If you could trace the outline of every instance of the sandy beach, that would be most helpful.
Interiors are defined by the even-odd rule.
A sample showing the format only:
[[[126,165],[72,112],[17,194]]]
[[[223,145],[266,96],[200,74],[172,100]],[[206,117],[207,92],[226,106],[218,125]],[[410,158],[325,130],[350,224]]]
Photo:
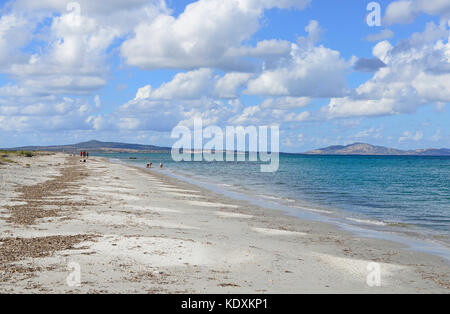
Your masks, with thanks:
[[[111,163],[101,158],[90,158],[87,163],[80,163],[79,158],[60,154],[36,156],[32,158],[15,157],[15,163],[0,164],[0,292],[5,293],[450,293],[450,264],[442,258],[406,250],[396,243],[380,240],[357,237],[328,224],[303,220],[225,197],[167,176],[160,169],[148,170],[126,165]],[[371,272],[370,262],[380,266],[380,286],[368,286],[367,279]],[[81,280],[80,285],[69,284],[74,265],[79,265]]]

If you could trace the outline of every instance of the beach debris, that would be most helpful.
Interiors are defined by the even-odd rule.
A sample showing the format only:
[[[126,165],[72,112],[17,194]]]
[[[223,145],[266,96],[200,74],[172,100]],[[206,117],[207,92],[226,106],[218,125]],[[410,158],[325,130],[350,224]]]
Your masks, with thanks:
[[[12,279],[17,274],[32,276],[34,272],[41,271],[41,267],[27,267],[10,264],[29,258],[41,258],[50,256],[57,251],[77,249],[74,246],[79,243],[93,240],[96,236],[95,235],[81,234],[80,235],[64,236],[54,236],[31,238],[0,238],[0,282],[6,282]]]
[[[223,287],[240,287],[239,285],[232,283],[220,283],[222,284],[218,284],[218,286]]]
[[[10,216],[6,218],[1,218],[8,222],[23,225],[30,225],[35,224],[37,219],[45,218],[58,217],[60,212],[66,207],[75,208],[79,206],[86,206],[87,202],[75,202],[68,200],[48,200],[49,197],[56,196],[62,192],[68,193],[70,188],[76,186],[77,182],[88,176],[87,172],[83,169],[72,165],[68,165],[60,169],[60,175],[45,182],[29,186],[20,186],[14,191],[20,194],[12,200],[19,202],[20,205],[4,206],[10,212]],[[44,206],[55,206],[59,209],[45,209]]]

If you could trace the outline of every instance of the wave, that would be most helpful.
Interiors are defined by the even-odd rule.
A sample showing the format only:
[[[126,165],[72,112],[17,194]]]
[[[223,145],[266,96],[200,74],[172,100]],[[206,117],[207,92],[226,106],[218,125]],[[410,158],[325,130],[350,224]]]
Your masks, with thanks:
[[[348,220],[359,223],[372,225],[383,226],[387,226],[388,224],[384,222],[380,221],[365,219],[349,218],[345,218]]]
[[[296,208],[309,211],[312,212],[323,214],[333,214],[333,212],[331,211],[320,209],[316,209],[312,208],[302,207],[297,206],[294,208]]]

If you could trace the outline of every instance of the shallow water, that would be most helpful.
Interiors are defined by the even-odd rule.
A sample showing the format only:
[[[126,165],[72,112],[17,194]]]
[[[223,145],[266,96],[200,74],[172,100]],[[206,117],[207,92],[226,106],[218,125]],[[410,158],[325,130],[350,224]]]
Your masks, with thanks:
[[[260,173],[260,164],[252,162],[174,162],[169,154],[138,154],[120,153],[110,154],[98,153],[93,155],[111,158],[142,166],[151,161],[155,166],[162,162],[165,170],[205,183],[223,187],[224,189],[254,196],[264,200],[289,206],[293,210],[305,210],[326,215],[333,214],[350,224],[364,225],[383,230],[397,230],[417,233],[449,244],[450,233],[450,157],[380,156],[312,156],[281,154],[279,171],[272,173]]]

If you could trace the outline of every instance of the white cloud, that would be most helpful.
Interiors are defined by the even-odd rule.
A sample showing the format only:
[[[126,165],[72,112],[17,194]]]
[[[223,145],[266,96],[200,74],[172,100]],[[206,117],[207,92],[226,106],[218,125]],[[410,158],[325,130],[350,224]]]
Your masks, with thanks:
[[[237,48],[232,47],[226,51],[226,56],[231,57],[267,57],[274,56],[278,57],[283,56],[288,56],[291,50],[291,43],[284,40],[279,40],[273,39],[271,40],[264,40],[257,43],[255,47],[242,46]]]
[[[374,34],[370,34],[365,37],[365,40],[372,42],[375,42],[387,39],[394,37],[394,32],[388,29],[386,29]]]
[[[286,122],[302,122],[307,120],[311,116],[310,112],[306,111],[303,112],[299,113],[290,112],[292,113],[286,113],[284,120]]]
[[[409,131],[405,131],[401,137],[400,136],[398,141],[399,143],[407,141],[419,141],[423,139],[423,132],[421,131],[417,131],[414,133],[413,133]]]
[[[106,68],[101,57],[108,44],[101,43],[97,37],[102,30],[98,26],[94,20],[81,17],[82,25],[73,27],[70,14],[54,17],[50,30],[52,37],[47,50],[39,54],[33,54],[24,62],[13,63],[5,66],[3,72],[8,74],[31,92],[42,94],[73,93],[89,93],[100,88],[106,84]],[[109,43],[114,35],[110,34]]]
[[[248,81],[253,74],[247,73],[232,72],[226,74],[222,77],[217,80],[214,87],[216,95],[220,98],[236,98],[238,95],[238,89],[248,82]]]
[[[299,45],[292,44],[291,57],[280,65],[272,69],[265,70],[256,78],[249,81],[247,90],[244,92],[251,95],[280,96],[307,97],[328,97],[341,96],[345,94],[347,87],[345,76],[345,72],[351,65],[353,61],[349,62],[342,59],[339,52],[322,46],[314,46],[318,39],[318,35],[321,31],[317,21],[311,21],[305,29],[309,35],[307,38],[300,38]]]
[[[402,24],[409,23],[413,22],[414,20],[419,14],[424,13],[431,15],[437,15],[446,18],[450,18],[450,2],[447,0],[402,0],[400,1],[395,1],[389,4],[386,11],[383,21],[388,25],[398,23]]]
[[[419,106],[440,102],[445,103],[450,102],[450,69],[448,65],[450,61],[450,45],[449,40],[450,32],[444,24],[437,26],[430,22],[423,33],[414,34],[407,40],[399,42],[395,47],[386,41],[378,43],[373,50],[373,55],[383,61],[387,65],[378,70],[371,79],[362,84],[349,95],[342,98],[332,98],[328,106],[322,110],[330,117],[348,117],[355,116],[388,115],[403,113],[413,113]]]
[[[308,46],[313,46],[317,44],[319,42],[320,38],[324,31],[319,24],[319,22],[315,20],[310,20],[307,26],[304,28],[308,35],[307,37],[299,37],[298,40],[299,45],[303,47]]]
[[[284,110],[293,109],[304,107],[308,105],[312,100],[311,98],[305,97],[279,97],[277,98],[268,98],[263,101],[261,105],[262,108],[280,109]]]
[[[7,14],[0,16],[0,68],[7,64],[17,62],[23,60],[23,56],[19,50],[25,43],[29,41],[31,37],[30,26],[28,21],[23,17],[17,15],[11,14]]]
[[[231,72],[221,76],[217,75],[212,69],[204,68],[195,70],[177,73],[170,82],[163,83],[157,89],[149,85],[139,88],[136,94],[136,99],[170,100],[181,99],[199,99],[203,97],[222,98],[237,98],[239,88],[243,87],[253,74],[249,73]]]
[[[283,128],[288,127],[291,125],[297,125],[300,123],[307,121],[311,118],[311,113],[308,111],[299,112],[295,110],[289,110],[296,108],[291,106],[279,107],[273,105],[276,104],[276,100],[270,104],[267,100],[260,105],[246,107],[233,116],[228,121],[229,123],[239,125],[278,125]],[[297,108],[302,107],[303,106],[297,106]]]
[[[303,9],[311,0],[232,0],[228,1],[202,0],[189,4],[181,15],[174,17],[163,1],[132,0],[127,2],[112,0],[107,3],[79,0],[80,16],[76,11],[70,12],[66,2],[55,0],[32,1],[28,0],[17,0],[8,5],[8,14],[0,16],[0,71],[16,82],[0,86],[0,116],[3,121],[8,120],[1,129],[44,130],[66,129],[125,130],[168,130],[181,121],[190,121],[197,115],[203,116],[206,121],[220,123],[250,114],[238,99],[240,91],[255,74],[241,70],[259,68],[262,62],[272,66],[284,58],[290,58],[291,44],[284,40],[273,39],[261,40],[252,45],[246,43],[258,29],[265,10],[273,8],[285,9],[290,8]],[[120,50],[128,63],[149,68],[162,67],[196,68],[192,71],[175,74],[171,81],[162,84],[158,87],[144,86],[137,91],[136,97],[111,114],[99,115],[95,112],[102,107],[98,91],[106,85],[109,74],[108,57],[110,47],[118,39],[125,38],[132,30],[134,34],[124,42]],[[262,109],[258,121],[282,117],[284,108]],[[282,108],[303,106],[304,100],[286,97]],[[214,68],[236,69],[240,71],[218,75]],[[301,119],[301,114],[297,113],[288,117],[294,121]],[[311,23],[311,33],[319,32],[318,25]],[[42,117],[46,117],[46,123],[42,124]]]
[[[85,121],[88,115],[94,112],[93,107],[88,103],[68,98],[58,102],[36,103],[32,103],[28,105],[16,106],[4,106],[0,105],[0,130],[5,131],[15,131],[19,130],[22,132],[60,131],[67,130],[80,130],[89,128],[89,126]]]
[[[382,137],[381,132],[383,130],[383,126],[376,128],[374,127],[363,130],[357,133],[355,136],[356,139],[369,139],[367,138],[379,139]]]
[[[389,25],[395,23],[408,23],[412,22],[414,18],[416,13],[413,7],[413,1],[404,0],[402,1],[395,1],[389,4],[386,10],[384,18],[384,22]]]
[[[158,89],[152,90],[148,98],[157,99],[195,99],[200,98],[204,95],[208,95],[213,87],[212,81],[213,71],[209,69],[200,69],[184,73],[179,73],[175,75],[172,81],[162,84]]]
[[[295,45],[292,54],[292,59],[285,65],[272,69],[266,70],[256,78],[249,81],[246,93],[252,95],[281,96],[308,97],[327,97],[340,96],[346,93],[347,86],[345,76],[345,71],[349,68],[350,64],[341,58],[339,52],[320,46],[304,50]]]
[[[156,89],[149,85],[143,87],[139,89],[136,95],[136,99],[170,100],[183,99],[181,100],[194,99],[199,99],[203,97],[232,98],[238,97],[238,89],[246,83],[252,75],[251,73],[230,72],[221,77],[215,74],[213,70],[208,68],[201,68],[196,70],[185,72],[181,72],[175,75],[171,81],[162,84]]]
[[[276,7],[281,8],[295,7],[300,9],[306,6],[311,0],[286,0],[282,1],[268,0],[261,1],[249,0],[200,0],[186,6],[184,11],[177,18],[167,13],[141,23],[134,29],[134,36],[124,42],[121,48],[121,53],[128,64],[146,69],[165,68],[190,69],[202,67],[220,68],[228,70],[232,69],[240,71],[254,69],[253,64],[240,58],[245,51],[251,55],[260,55],[278,53],[286,53],[285,42],[271,41],[259,43],[254,49],[242,48],[242,42],[249,39],[259,28],[259,21],[264,10]]]
[[[167,11],[164,1],[154,1],[134,0],[125,2],[114,0],[103,3],[96,1],[80,0],[73,3],[81,5],[79,13],[76,5],[69,7],[69,1],[47,0],[42,1],[18,0],[8,4],[7,9],[3,8],[8,14],[0,17],[0,71],[7,74],[19,84],[34,94],[91,94],[104,86],[108,75],[107,50],[115,39],[123,37],[141,21]],[[32,52],[26,53],[21,52],[20,48],[27,48],[33,38],[37,43],[32,43],[32,49],[22,49]]]

